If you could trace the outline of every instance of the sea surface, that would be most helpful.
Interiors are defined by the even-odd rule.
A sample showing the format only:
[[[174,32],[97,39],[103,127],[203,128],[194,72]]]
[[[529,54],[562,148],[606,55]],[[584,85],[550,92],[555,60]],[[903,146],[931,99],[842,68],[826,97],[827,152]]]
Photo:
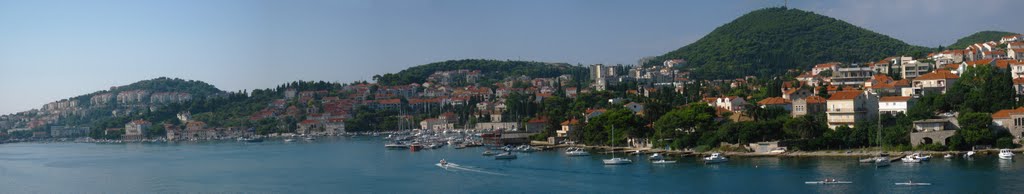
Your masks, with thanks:
[[[543,151],[519,154],[518,160],[498,161],[481,155],[483,148],[454,149],[447,147],[417,152],[383,149],[384,140],[374,137],[324,138],[310,142],[285,142],[274,140],[258,143],[226,142],[200,143],[114,144],[70,143],[32,143],[0,144],[0,193],[175,193],[190,192],[301,193],[660,193],[1018,193],[1024,190],[1024,158],[1018,154],[1016,161],[999,160],[996,156],[978,156],[971,160],[960,158],[951,159],[935,158],[928,162],[917,164],[894,162],[890,167],[878,168],[857,163],[855,158],[779,158],[773,157],[733,158],[727,163],[712,165],[701,164],[696,158],[681,158],[678,164],[652,164],[638,156],[632,156],[635,164],[618,166],[602,165],[601,160],[612,156],[597,154],[585,157],[567,157],[560,151]],[[803,182],[833,178],[853,184],[809,185]],[[910,181],[933,183],[929,186],[898,186],[893,183]],[[445,169],[435,165],[442,158],[459,166]]]

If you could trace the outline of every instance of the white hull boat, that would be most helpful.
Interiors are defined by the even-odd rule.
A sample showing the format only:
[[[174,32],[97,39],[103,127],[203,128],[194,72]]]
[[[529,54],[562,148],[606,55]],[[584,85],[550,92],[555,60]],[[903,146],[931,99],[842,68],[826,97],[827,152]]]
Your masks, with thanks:
[[[510,152],[506,152],[501,154],[495,155],[495,159],[498,160],[509,160],[516,159],[517,157],[516,155]]]
[[[569,148],[568,150],[567,148],[566,155],[569,156],[586,156],[590,155],[590,154],[581,148]]]
[[[651,160],[664,160],[664,156],[658,153],[655,153],[648,158]]]
[[[603,160],[603,164],[608,165],[618,165],[631,164],[632,162],[631,160],[623,158],[613,158],[609,159],[605,159]]]
[[[662,159],[660,160],[656,160],[651,163],[656,164],[673,164],[677,162],[678,161],[672,160],[666,160]]]
[[[906,156],[901,159],[902,162],[907,163],[920,163],[921,161],[921,160],[913,156]]]
[[[889,166],[891,162],[888,157],[880,157],[875,159],[875,163],[876,167],[882,167]]]
[[[728,158],[727,158],[723,156],[722,157],[720,153],[712,153],[711,156],[705,157],[703,159],[706,164],[710,164],[726,162],[728,161]]]
[[[840,181],[830,180],[828,181],[806,181],[805,184],[851,184],[854,182],[850,181]]]
[[[1010,150],[1006,149],[1001,149],[998,155],[1000,159],[1008,160],[1012,160],[1014,155]]]

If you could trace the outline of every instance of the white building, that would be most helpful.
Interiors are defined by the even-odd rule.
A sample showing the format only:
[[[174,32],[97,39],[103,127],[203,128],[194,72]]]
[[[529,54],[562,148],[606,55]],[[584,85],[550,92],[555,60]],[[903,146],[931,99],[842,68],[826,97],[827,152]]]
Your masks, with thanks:
[[[872,120],[877,118],[878,108],[878,97],[869,91],[849,90],[835,92],[827,101],[827,110],[826,110],[828,126],[831,129],[836,129],[836,127],[843,126],[854,127],[855,122]]]
[[[879,102],[878,106],[879,114],[885,114],[896,115],[897,113],[901,113],[906,114],[907,110],[914,105],[915,98],[911,97],[899,96],[887,96],[879,98]]]

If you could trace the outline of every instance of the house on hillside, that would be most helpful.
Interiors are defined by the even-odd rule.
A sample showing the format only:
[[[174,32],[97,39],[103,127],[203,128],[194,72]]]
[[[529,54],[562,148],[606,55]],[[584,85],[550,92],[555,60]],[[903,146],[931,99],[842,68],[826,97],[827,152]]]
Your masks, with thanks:
[[[144,139],[147,132],[146,133],[147,128],[151,126],[150,122],[143,120],[134,120],[125,124],[125,128],[124,141],[140,141]]]
[[[903,96],[886,96],[879,99],[879,114],[884,114],[895,115],[899,113],[906,114],[909,108],[913,106],[916,101],[916,98]]]
[[[827,101],[827,109],[826,111],[828,123],[828,127],[831,129],[841,126],[853,127],[859,121],[865,121],[877,119],[878,107],[878,97],[874,94],[868,91],[852,90],[845,90],[834,93]]]
[[[904,90],[903,89],[902,96],[924,95],[925,93],[937,92],[944,94],[960,77],[947,70],[937,70],[933,72],[923,75],[913,80],[912,87]]]
[[[757,102],[759,106],[759,107],[767,109],[768,108],[778,108],[783,109],[787,111],[792,111],[792,105],[790,100],[785,99],[781,97],[770,97]]]

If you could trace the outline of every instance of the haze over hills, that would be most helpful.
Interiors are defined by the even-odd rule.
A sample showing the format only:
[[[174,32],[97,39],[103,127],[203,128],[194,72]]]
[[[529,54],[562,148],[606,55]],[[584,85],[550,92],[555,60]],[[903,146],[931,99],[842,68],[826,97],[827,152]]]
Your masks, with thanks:
[[[769,8],[753,11],[717,28],[707,35],[695,42],[657,57],[651,63],[672,59],[686,59],[694,70],[694,76],[700,78],[732,78],[750,75],[766,76],[773,75],[795,68],[805,69],[819,63],[835,61],[844,62],[857,62],[872,61],[895,55],[922,55],[931,49],[918,46],[910,45],[900,40],[862,28],[840,20],[810,12],[784,8]]]

